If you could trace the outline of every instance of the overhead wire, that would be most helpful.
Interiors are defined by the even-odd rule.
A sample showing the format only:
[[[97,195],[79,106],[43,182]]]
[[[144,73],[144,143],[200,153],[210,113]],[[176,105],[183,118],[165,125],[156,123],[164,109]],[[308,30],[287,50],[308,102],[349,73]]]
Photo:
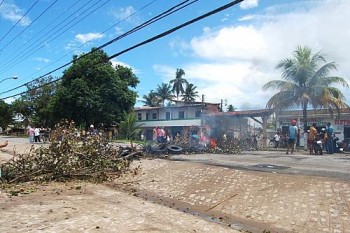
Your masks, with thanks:
[[[96,48],[99,49],[103,48],[109,45],[126,36],[131,34],[131,32],[135,32],[147,26],[151,23],[153,23],[161,19],[166,15],[167,16],[176,12],[181,9],[190,5],[198,1],[199,0],[186,0],[182,2],[157,15],[157,16],[153,17],[140,25],[137,26],[125,33],[113,39],[98,47]],[[42,75],[35,79],[16,87],[6,91],[0,93],[0,95],[10,92],[25,86],[40,79],[41,78],[51,74],[67,66],[73,62],[71,61],[49,72]],[[92,51],[91,51],[87,53],[82,55],[77,59],[81,59],[86,56],[92,53]]]
[[[158,1],[159,0],[152,0],[152,1],[148,3],[136,11],[131,14],[127,16],[110,27],[106,29],[102,32],[97,35],[102,35],[113,28],[129,18],[136,14],[145,9],[152,4]],[[73,49],[72,49],[68,52],[59,58],[54,61],[50,64],[42,68],[44,69],[44,70],[49,67],[56,63],[65,57],[73,53],[71,53],[71,52],[84,46],[89,42],[84,42],[79,46]],[[31,76],[41,71],[38,71],[30,75]],[[33,81],[34,80],[30,81],[33,82]]]
[[[96,8],[86,14],[83,18],[78,20],[77,22],[73,22],[75,20],[81,15],[77,16],[64,25],[58,29],[53,33],[50,34],[49,38],[45,38],[37,44],[35,45],[34,43],[34,46],[40,46],[32,48],[28,51],[23,54],[21,54],[16,57],[11,59],[5,67],[4,65],[4,69],[8,69],[13,67],[14,64],[19,64],[32,55],[44,47],[50,42],[56,39],[61,35],[66,32],[71,28],[84,19],[89,16],[94,12],[99,9],[110,1],[111,0],[106,0],[106,1]],[[85,13],[100,2],[103,0],[99,0],[87,9],[84,10],[81,14]],[[20,61],[15,60],[20,56],[22,57]],[[64,27],[68,26],[72,22],[74,23],[67,28]],[[90,0],[89,3],[92,1],[94,0]],[[33,47],[32,45],[28,48]],[[56,35],[54,35],[58,33],[60,34]],[[39,40],[43,38],[42,36]],[[74,13],[70,15],[74,15]],[[47,34],[43,35],[46,36]]]
[[[15,28],[20,21],[22,21],[22,20],[32,9],[39,1],[40,0],[37,0],[22,16],[11,28],[11,29],[8,30],[6,34],[5,32],[5,34],[0,40],[0,42]],[[4,48],[1,48],[3,49],[0,49],[1,52]],[[4,2],[3,0],[1,4]]]
[[[18,53],[19,55],[22,54],[25,50],[26,52],[26,49],[22,50],[22,48],[28,44],[34,39],[38,36],[44,31],[49,28],[50,24],[51,25],[67,12],[62,12],[59,16],[54,18],[55,19],[48,24],[42,27],[42,28],[39,32],[35,33],[35,35],[29,39],[24,42],[26,43],[24,43],[18,47],[17,47],[16,51],[12,54],[11,53],[12,57],[10,56],[6,58],[8,59],[3,61],[6,64],[7,60],[9,60],[11,60],[8,62],[10,62],[14,59],[18,58]],[[81,1],[81,0],[74,2],[75,3],[71,6],[67,8],[71,9],[75,6],[75,5]],[[36,42],[38,41],[37,39],[32,45]],[[42,37],[39,39],[40,40]],[[30,45],[29,48],[31,47]],[[51,30],[53,30],[52,28]]]
[[[108,57],[108,60],[110,60],[136,48],[149,43],[164,37],[180,29],[212,15],[222,11],[239,3],[245,0],[236,0],[231,2],[213,10],[207,13],[193,19],[182,24],[172,28],[162,33],[141,42],[135,45],[121,51],[113,55]],[[57,79],[39,86],[29,90],[13,95],[2,98],[0,99],[3,100],[15,97],[43,87],[47,85],[49,85],[62,79],[62,77]],[[100,64],[102,62],[99,62],[94,65]]]

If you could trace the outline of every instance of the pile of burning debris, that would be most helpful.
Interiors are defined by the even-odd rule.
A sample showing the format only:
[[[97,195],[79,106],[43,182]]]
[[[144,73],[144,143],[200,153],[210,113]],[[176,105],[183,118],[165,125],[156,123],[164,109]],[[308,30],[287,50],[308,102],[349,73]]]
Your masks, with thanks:
[[[73,122],[64,122],[57,126],[51,135],[51,144],[47,147],[43,147],[35,149],[33,146],[29,153],[23,154],[15,154],[11,160],[1,165],[1,184],[4,185],[13,183],[33,181],[60,181],[73,179],[88,180],[96,182],[102,182],[113,176],[118,176],[129,169],[130,160],[141,155],[140,151],[133,151],[132,148],[124,148],[108,142],[104,136],[99,135],[89,136],[82,140],[75,134],[76,130]]]
[[[241,153],[242,150],[247,150],[246,146],[244,141],[232,138],[219,140],[212,138],[205,142],[202,142],[199,138],[192,135],[186,134],[182,134],[184,135],[179,135],[172,141],[168,143],[148,142],[145,146],[143,151],[147,154],[161,156],[161,155],[176,154],[185,153],[183,154],[204,153],[229,154],[236,154]],[[248,150],[252,150],[252,148],[248,148]]]

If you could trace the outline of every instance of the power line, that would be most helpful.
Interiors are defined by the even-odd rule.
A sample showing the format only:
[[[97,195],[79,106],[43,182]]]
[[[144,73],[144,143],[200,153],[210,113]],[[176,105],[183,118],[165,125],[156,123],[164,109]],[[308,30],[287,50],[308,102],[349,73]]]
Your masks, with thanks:
[[[119,21],[118,22],[107,29],[106,28],[103,32],[99,33],[99,35],[103,35],[106,32],[118,25],[122,22],[126,20],[136,14],[143,10],[152,4],[158,1],[159,0],[152,0],[152,1],[142,7],[136,11]],[[88,43],[89,42],[85,42],[81,44],[81,45],[74,49],[72,49],[67,53],[62,56],[54,61],[50,64],[42,68],[45,69],[51,66],[62,59],[68,55],[70,55],[73,51],[82,47]],[[38,71],[33,74],[29,75],[31,76],[41,71]],[[30,81],[33,82],[34,80]],[[4,94],[2,93],[0,93],[0,94]]]
[[[222,11],[239,3],[245,0],[236,0],[234,1],[229,3],[214,10],[202,15],[184,23],[164,32],[155,36],[144,41],[119,52],[107,58],[110,60],[125,53],[143,45],[147,44],[153,41],[157,40],[170,34],[180,29],[212,15]],[[58,81],[62,79],[62,77],[32,89],[13,95],[6,97],[0,99],[3,100],[21,95],[40,88]],[[71,63],[72,62],[70,62],[56,69],[55,71],[64,67]],[[100,62],[97,63],[93,65],[96,65],[102,63]],[[53,70],[51,73],[54,72]],[[40,76],[43,77],[45,76]]]
[[[178,11],[179,10],[184,8],[182,7],[188,6],[199,0],[186,0],[176,5],[156,16],[136,27],[123,34],[112,40],[98,47],[97,49],[100,49],[107,46],[112,43],[113,43],[118,40],[124,38],[124,37],[133,33],[147,26],[151,23],[153,23],[161,19],[166,15],[167,16]],[[23,84],[19,86],[6,91],[0,93],[0,95],[4,94],[17,89],[25,86],[30,83],[34,82],[43,77],[51,74],[54,72],[59,70],[72,63],[72,61],[71,61],[67,63],[35,79],[29,82]],[[78,59],[80,59],[92,53],[92,51],[91,51],[79,57]]]
[[[45,26],[43,26],[41,30],[28,40],[19,47],[17,48],[15,53],[13,55],[12,53],[12,58],[9,58],[8,60],[10,59],[10,63],[13,59],[18,57],[17,54],[20,54],[24,52],[21,49],[39,35],[50,26],[54,22],[58,20],[65,12],[62,13],[62,14],[57,17],[51,22]],[[82,0],[80,0],[76,2],[70,7],[68,8],[70,9],[80,1]],[[3,61],[6,62],[6,60]]]
[[[39,1],[40,0],[37,0],[25,13],[12,27],[0,40],[0,42],[10,33],[23,18],[28,14],[31,10]],[[2,50],[4,49],[4,47],[1,49],[0,50]],[[2,3],[0,5],[0,7],[3,2],[4,2],[3,0]]]
[[[111,0],[106,0],[106,1],[96,8],[91,11],[81,19],[80,19],[76,22],[72,21],[76,20],[80,15],[77,16],[54,32],[50,34],[50,36],[41,41],[35,45],[34,43],[33,46],[29,46],[29,48],[34,47],[28,51],[23,55],[24,54],[19,54],[19,55],[11,59],[8,63],[4,68],[4,69],[8,69],[14,67],[10,65],[16,64],[16,65],[22,62],[27,58],[29,57],[42,48],[48,43],[56,39],[71,28],[84,19],[89,16],[95,11],[99,9],[104,5],[108,3]],[[100,2],[103,0],[99,0],[87,9],[84,10],[81,14],[85,13]],[[62,22],[62,23],[72,16],[78,11],[83,8],[79,8],[76,12],[72,14]],[[36,42],[41,39],[53,30],[51,30],[43,36],[37,40],[34,42]],[[24,57],[19,61],[15,60],[20,56]],[[69,28],[65,28],[68,24]],[[50,39],[49,42],[45,40]],[[61,33],[57,35],[54,35],[58,33]],[[72,22],[74,23],[69,26]],[[89,3],[92,1],[93,0],[90,0]],[[35,47],[35,46],[39,46],[40,47]],[[83,5],[86,6],[86,4]]]

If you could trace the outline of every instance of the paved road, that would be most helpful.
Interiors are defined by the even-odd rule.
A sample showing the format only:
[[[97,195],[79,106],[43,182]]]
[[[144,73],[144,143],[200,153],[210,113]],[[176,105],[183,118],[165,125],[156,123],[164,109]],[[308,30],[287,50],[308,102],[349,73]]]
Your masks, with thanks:
[[[305,151],[301,151],[297,152],[293,155],[286,155],[284,151],[255,151],[251,152],[247,152],[237,155],[204,154],[188,155],[171,155],[171,160],[189,161],[193,162],[239,169],[261,171],[285,174],[308,175],[336,178],[348,181],[350,181],[350,155],[348,154],[316,155],[310,155]]]
[[[250,151],[237,155],[204,154],[186,155],[174,155],[170,156],[170,160],[175,160],[188,161],[232,168],[239,169],[260,171],[284,174],[309,175],[336,178],[348,181],[350,181],[350,154],[337,154],[329,155],[325,154],[321,156],[309,155],[307,151],[299,150],[293,155],[286,155],[284,151]],[[7,140],[9,141],[9,145],[6,150],[9,152],[15,147],[18,151],[28,150],[30,146],[28,138],[24,138],[0,136],[0,141]],[[48,144],[33,144],[37,147]]]
[[[130,231],[135,230],[135,226],[145,229],[149,226],[157,227],[163,231],[164,225],[174,232],[193,232],[194,225],[184,228],[179,225],[168,225],[163,220],[168,216],[175,216],[174,213],[167,214],[168,208],[156,209],[162,206],[167,206],[172,209],[178,209],[177,213],[188,213],[173,217],[183,226],[192,221],[197,223],[202,218],[215,222],[220,222],[229,226],[221,232],[230,232],[244,229],[253,232],[262,232],[266,229],[272,232],[325,232],[350,233],[350,168],[350,156],[346,154],[339,154],[319,156],[310,156],[304,151],[299,151],[294,155],[287,155],[282,151],[260,151],[233,155],[202,154],[194,155],[171,155],[170,160],[148,159],[137,161],[132,166],[141,167],[142,172],[136,173],[129,173],[115,180],[114,185],[131,192],[136,196],[144,198],[142,202],[135,197],[127,201],[133,206],[127,206],[120,212],[116,212],[121,207],[108,203],[114,209],[107,212],[112,214],[111,221],[115,222],[128,216],[126,225],[130,224]],[[6,231],[18,222],[32,221],[33,215],[28,215],[23,219],[18,220],[18,208],[24,213],[39,207],[30,205],[26,202],[18,206],[9,203],[7,213],[11,213],[6,221],[7,225],[0,224]],[[135,225],[135,211],[129,210],[139,210],[141,204],[151,202],[159,204],[146,207],[147,211],[140,213],[145,216],[149,216],[149,212],[153,212],[152,219],[157,219],[157,222],[142,218],[139,225]],[[11,144],[5,149],[10,151],[13,146],[24,149],[31,146],[26,138],[11,138],[6,138]],[[94,221],[101,225],[105,218],[104,212],[102,220],[82,210],[79,215],[90,223]],[[89,199],[84,199],[84,203],[97,203],[97,207],[108,208],[95,201],[101,199],[101,193],[97,193]],[[50,213],[61,208],[66,208],[67,202],[55,209],[50,205],[40,203],[36,205],[49,207],[40,213]],[[213,233],[211,224],[201,221],[201,228],[195,227],[197,232],[209,231]],[[51,226],[72,227],[71,221],[65,221],[58,225],[59,218],[54,219]],[[42,229],[46,224],[46,220],[32,229]],[[87,198],[86,195],[75,195],[73,199],[80,198]],[[201,217],[188,220],[189,214]],[[116,200],[124,200],[125,196],[121,197],[113,196]],[[17,201],[24,199],[10,199]],[[101,190],[97,187],[92,190]],[[61,204],[55,200],[56,205]],[[41,216],[35,215],[40,220]],[[0,137],[0,141],[6,139]],[[77,222],[83,222],[79,218]],[[248,170],[264,171],[257,172]],[[314,175],[308,177],[303,175]]]

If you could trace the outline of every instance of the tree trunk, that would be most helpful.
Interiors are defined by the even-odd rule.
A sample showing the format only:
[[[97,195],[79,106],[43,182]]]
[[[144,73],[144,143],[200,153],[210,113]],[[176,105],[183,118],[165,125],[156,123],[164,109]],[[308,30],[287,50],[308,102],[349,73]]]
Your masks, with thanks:
[[[307,111],[306,106],[303,106],[303,117],[304,129],[304,133],[308,132],[307,131]]]

